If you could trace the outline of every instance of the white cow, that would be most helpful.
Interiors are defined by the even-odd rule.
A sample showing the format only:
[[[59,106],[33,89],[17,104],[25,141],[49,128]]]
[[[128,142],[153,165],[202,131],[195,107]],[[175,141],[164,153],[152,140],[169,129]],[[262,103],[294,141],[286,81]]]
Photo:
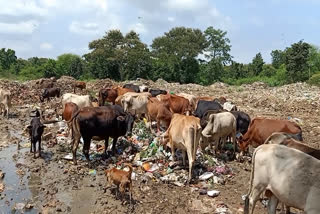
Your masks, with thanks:
[[[219,141],[221,137],[221,139],[223,147],[227,139],[227,137],[232,137],[234,151],[235,153],[236,141],[236,119],[232,113],[228,112],[221,112],[223,113],[211,114],[209,117],[208,122],[203,131],[202,130],[202,134],[204,137],[201,147],[203,150],[207,145],[209,140],[215,142],[215,151],[216,153],[219,146]]]
[[[320,214],[320,161],[313,157],[298,150],[281,145],[271,144],[265,144],[258,147],[255,151],[252,158],[252,167],[249,191],[248,195],[245,200],[245,206],[244,213],[249,214],[249,203],[251,206],[251,214],[253,214],[255,205],[261,194],[266,190],[270,190],[273,194],[268,204],[268,214],[275,214],[278,202],[280,201],[291,207],[294,207],[304,211],[308,214]]]
[[[3,111],[3,113],[4,117],[6,114],[8,119],[9,117],[9,109],[11,106],[11,95],[10,91],[7,91],[3,89],[0,89],[0,115],[1,115]]]
[[[121,100],[121,104],[124,109],[124,111],[130,112],[136,114],[139,119],[142,114],[147,115],[147,106],[149,99],[151,96],[152,95],[148,92],[137,93],[133,92],[128,92],[122,96]]]
[[[85,107],[91,107],[92,105],[89,95],[83,95],[83,96],[70,93],[67,93],[62,96],[62,102],[63,112],[64,110],[65,104],[68,102],[72,102],[76,104],[80,108],[78,109]]]

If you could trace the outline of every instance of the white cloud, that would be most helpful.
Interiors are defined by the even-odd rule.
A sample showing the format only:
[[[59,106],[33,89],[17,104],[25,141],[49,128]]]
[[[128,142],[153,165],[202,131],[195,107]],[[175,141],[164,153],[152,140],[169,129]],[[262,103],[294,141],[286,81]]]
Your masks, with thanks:
[[[40,7],[38,3],[35,2],[37,1],[31,0],[26,1],[22,0],[8,0],[10,1],[4,0],[0,0],[1,9],[0,12],[1,15],[18,16],[44,16],[48,14],[48,13],[47,9]]]
[[[173,17],[168,17],[168,21],[170,22],[174,22],[175,20],[175,18]]]
[[[38,29],[39,24],[38,21],[32,20],[30,21],[28,21],[16,23],[0,23],[0,33],[7,34],[32,34],[37,27]]]
[[[52,50],[53,49],[53,45],[49,43],[45,42],[40,44],[40,49],[48,51],[48,50]]]
[[[96,23],[92,23],[86,22],[88,23],[83,23],[83,24],[76,21],[74,21],[70,24],[69,29],[69,31],[73,33],[82,34],[97,34],[99,31],[99,25]]]
[[[205,1],[191,0],[168,0],[167,3],[167,7],[171,9],[178,10],[196,10],[203,6],[203,2]]]
[[[134,24],[129,27],[129,31],[132,30],[133,30],[138,33],[141,34],[147,33],[147,30],[145,26],[141,23],[138,23]]]

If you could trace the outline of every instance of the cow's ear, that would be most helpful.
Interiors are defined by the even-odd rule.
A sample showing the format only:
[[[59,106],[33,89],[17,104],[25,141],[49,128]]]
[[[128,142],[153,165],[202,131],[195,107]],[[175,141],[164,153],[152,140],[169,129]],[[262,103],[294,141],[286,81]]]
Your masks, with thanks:
[[[118,115],[117,120],[122,121],[126,120],[125,119],[125,117],[123,116],[119,116]]]
[[[216,115],[212,114],[210,115],[209,116],[209,121],[212,122],[214,121],[214,116]]]

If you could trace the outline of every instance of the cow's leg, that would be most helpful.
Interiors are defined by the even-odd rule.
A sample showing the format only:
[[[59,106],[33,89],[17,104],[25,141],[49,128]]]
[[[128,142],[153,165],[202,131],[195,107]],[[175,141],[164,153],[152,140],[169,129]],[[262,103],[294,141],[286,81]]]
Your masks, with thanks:
[[[277,197],[273,194],[272,195],[269,200],[268,203],[267,207],[268,211],[268,214],[276,214],[276,209],[279,201]]]
[[[185,162],[186,156],[186,151],[182,151],[183,165],[185,168],[186,166],[186,160]]]
[[[91,141],[91,137],[85,136],[87,137],[83,137],[84,142],[83,149],[83,155],[84,153],[86,160],[89,162],[90,161],[89,154],[90,145]]]
[[[118,137],[114,137],[113,139],[112,150],[113,155],[117,154],[116,153],[116,145]]]
[[[175,155],[174,144],[170,136],[169,142],[171,147],[172,159],[173,163],[175,160]]]
[[[290,214],[290,206],[288,206],[283,203],[282,202],[283,209],[286,208],[285,211],[286,214]]]
[[[105,139],[105,144],[104,153],[105,155],[108,147],[109,136],[108,135]]]
[[[265,190],[265,187],[260,185],[261,186],[257,185],[253,187],[251,192],[249,196],[249,201],[251,208],[251,212],[249,213],[253,214],[256,203],[260,197],[261,193]]]
[[[31,136],[31,140],[30,138],[31,141],[30,152],[31,153],[33,149],[33,140]]]
[[[40,139],[38,141],[38,149],[39,157],[41,157],[41,136]]]
[[[192,178],[192,172],[194,161],[192,155],[192,151],[188,150],[187,152],[188,156],[189,166],[189,173],[188,182],[189,184]]]
[[[33,148],[34,152],[33,150],[34,156],[35,159],[36,157],[36,142],[38,142],[34,139],[32,143]]]
[[[9,119],[9,108],[7,104],[6,109],[7,119]]]
[[[74,138],[72,140],[72,145],[73,161],[75,165],[77,165],[77,161],[76,156],[77,149],[80,141],[81,135],[79,134],[75,134]]]

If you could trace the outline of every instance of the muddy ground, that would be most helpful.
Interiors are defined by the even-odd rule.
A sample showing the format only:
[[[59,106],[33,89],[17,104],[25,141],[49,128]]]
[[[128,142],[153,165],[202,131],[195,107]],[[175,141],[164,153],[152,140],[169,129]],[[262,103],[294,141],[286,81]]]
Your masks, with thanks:
[[[144,171],[141,167],[134,164],[135,177],[133,181],[133,200],[131,205],[128,199],[121,200],[116,198],[114,188],[106,188],[105,169],[125,161],[127,157],[123,157],[124,150],[120,150],[115,158],[106,158],[98,152],[92,152],[92,161],[89,166],[86,161],[82,160],[80,150],[78,165],[73,165],[71,161],[63,158],[70,153],[69,139],[63,136],[65,126],[63,122],[48,125],[45,131],[45,138],[42,144],[42,158],[34,159],[30,151],[30,142],[24,130],[26,125],[30,123],[30,111],[37,106],[45,110],[46,119],[59,118],[60,108],[60,99],[54,99],[48,103],[40,104],[37,96],[42,91],[35,81],[20,83],[0,80],[0,88],[10,89],[13,95],[13,106],[9,119],[0,117],[0,170],[6,174],[0,182],[0,213],[117,213],[242,213],[243,207],[242,196],[247,193],[250,174],[250,166],[249,162],[229,161],[225,162],[219,158],[218,162],[224,164],[231,171],[221,176],[225,184],[207,184],[210,182],[201,182],[196,178],[194,183],[189,185],[184,184],[182,179],[178,185],[173,182],[164,182],[160,180],[166,168],[153,173]],[[239,109],[246,112],[253,118],[257,116],[295,120],[302,128],[305,142],[311,146],[319,149],[320,120],[318,116],[319,96],[320,92],[319,88],[300,83],[274,88],[270,88],[261,83],[236,87],[218,83],[208,87],[204,87],[192,84],[186,85],[181,85],[174,83],[167,83],[161,80],[156,82],[141,80],[138,83],[169,90],[173,92],[184,92],[199,95],[218,97],[223,96],[237,105]],[[88,83],[88,90],[81,93],[95,94],[101,87],[110,84],[110,80],[102,80]],[[203,193],[202,189],[219,190],[221,195],[215,197],[210,197]],[[60,82],[63,92],[71,92],[71,88],[66,83],[73,80],[66,79]],[[173,173],[187,176],[187,171],[178,167],[173,168]],[[267,213],[262,203],[257,203],[256,213]],[[199,158],[196,168],[204,165]],[[138,152],[133,150],[130,154],[134,158]],[[4,189],[1,193],[1,184]],[[102,142],[94,142],[102,145]],[[293,213],[299,213],[295,209]],[[199,175],[202,171],[197,170]],[[170,162],[166,159],[164,163]]]

